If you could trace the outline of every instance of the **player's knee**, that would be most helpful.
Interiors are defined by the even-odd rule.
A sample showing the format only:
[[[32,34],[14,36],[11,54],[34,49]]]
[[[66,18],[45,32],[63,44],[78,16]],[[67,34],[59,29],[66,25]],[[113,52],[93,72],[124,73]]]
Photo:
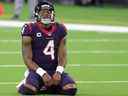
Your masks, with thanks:
[[[76,95],[77,91],[76,85],[74,84],[68,84],[63,87],[63,91],[62,94],[70,96],[72,96]]]
[[[67,85],[63,86],[63,90],[72,89],[72,88],[76,88],[76,84],[74,83],[70,83],[72,84],[65,84]]]
[[[29,84],[25,84],[21,85],[18,89],[18,92],[23,95],[35,95],[37,93],[37,89],[33,86]]]

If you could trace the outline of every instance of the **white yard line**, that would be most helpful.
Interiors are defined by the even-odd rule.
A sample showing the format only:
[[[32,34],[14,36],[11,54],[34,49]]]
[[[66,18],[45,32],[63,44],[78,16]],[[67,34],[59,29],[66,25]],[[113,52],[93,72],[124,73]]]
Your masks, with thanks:
[[[128,64],[67,64],[68,67],[74,67],[78,68],[85,67],[106,67],[104,68],[109,67],[128,67]],[[20,63],[20,65],[8,64],[0,64],[0,68],[25,68],[25,65],[21,65]]]
[[[86,50],[88,51],[82,50],[84,51],[80,50],[75,50],[73,51],[68,51],[69,54],[124,54],[128,53],[128,50]]]
[[[0,43],[20,43],[21,40],[13,39],[9,39],[11,40],[7,39],[0,39]]]
[[[22,53],[18,51],[0,51],[0,55],[6,55],[4,54],[8,55],[6,54],[14,55],[18,54],[18,55]]]
[[[87,42],[91,43],[92,41],[92,43],[95,42],[93,43],[98,42],[128,42],[128,39],[68,39],[68,42],[72,43],[73,42],[85,43],[84,42],[86,43]],[[9,43],[20,43],[21,41],[22,40],[12,39],[8,40],[10,39],[0,39],[0,43],[6,43],[4,44]]]
[[[65,24],[68,30],[76,30],[85,32],[86,31],[90,31],[105,32],[128,32],[128,27],[124,26],[116,26],[102,25],[87,24]],[[28,22],[18,21],[8,21],[0,20],[0,27],[22,27],[25,23],[29,23]]]
[[[0,64],[0,68],[25,68],[25,65],[20,65],[8,64],[2,64],[4,65]]]
[[[76,81],[76,83],[81,84],[92,84],[96,83],[97,85],[97,83],[104,84],[117,83],[128,83],[128,81]]]
[[[128,50],[116,50],[118,51],[112,50],[102,50],[104,51],[100,50],[86,50],[88,51],[83,50],[82,52],[82,50],[78,51],[80,50],[76,50],[74,51],[70,51],[67,53],[72,54],[124,54],[128,53]]]
[[[76,81],[77,84],[117,84],[124,83],[128,83],[128,81]],[[16,85],[20,82],[0,82],[0,85]]]
[[[88,51],[82,50],[74,50],[72,51],[68,51],[68,54],[127,54],[128,52],[128,50],[86,50]],[[18,55],[22,53],[19,51],[0,51],[0,55],[4,55],[8,54],[13,55],[17,55],[18,53]]]
[[[67,64],[67,66],[72,67],[128,67],[128,64]]]
[[[68,42],[80,42],[78,43],[90,42],[88,43],[95,42],[93,43],[98,42],[128,42],[128,39],[111,39],[107,38],[109,39],[104,38],[102,39],[68,39]]]
[[[0,82],[0,85],[17,85],[19,83],[17,82]]]
[[[90,31],[103,32],[128,32],[128,27],[119,26],[115,26],[103,25],[87,24],[66,24],[67,29],[71,30],[75,30],[86,31]]]

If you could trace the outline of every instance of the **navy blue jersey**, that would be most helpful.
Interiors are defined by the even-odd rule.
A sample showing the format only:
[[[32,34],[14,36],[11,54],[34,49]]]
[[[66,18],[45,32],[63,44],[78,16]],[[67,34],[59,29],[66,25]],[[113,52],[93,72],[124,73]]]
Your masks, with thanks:
[[[45,70],[50,71],[55,71],[58,64],[58,51],[59,45],[61,41],[66,35],[67,33],[64,26],[62,24],[56,23],[52,24],[51,28],[49,29],[44,29],[41,24],[36,22],[36,23],[25,24],[22,30],[22,36],[30,36],[32,39],[31,46],[32,44],[33,61],[39,65],[39,66]]]

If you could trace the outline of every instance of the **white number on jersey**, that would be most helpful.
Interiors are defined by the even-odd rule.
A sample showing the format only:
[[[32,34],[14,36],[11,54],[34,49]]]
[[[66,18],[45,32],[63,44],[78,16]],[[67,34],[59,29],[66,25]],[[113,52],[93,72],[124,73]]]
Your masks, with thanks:
[[[46,55],[50,55],[52,60],[54,60],[55,56],[54,58],[54,40],[50,40],[45,48],[44,47],[43,53]]]

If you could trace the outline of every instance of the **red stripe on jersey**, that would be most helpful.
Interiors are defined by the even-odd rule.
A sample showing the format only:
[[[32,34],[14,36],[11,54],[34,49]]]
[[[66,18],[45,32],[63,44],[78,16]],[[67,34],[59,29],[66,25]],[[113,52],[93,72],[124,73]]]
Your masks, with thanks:
[[[32,23],[28,24],[27,24],[30,32],[32,32]]]
[[[38,27],[41,31],[42,32],[46,34],[44,35],[50,36],[48,35],[53,33],[54,31],[55,33],[56,27],[55,23],[54,25],[53,23],[50,27],[52,28],[48,29],[45,27],[44,26],[41,22],[38,22],[36,23]]]

